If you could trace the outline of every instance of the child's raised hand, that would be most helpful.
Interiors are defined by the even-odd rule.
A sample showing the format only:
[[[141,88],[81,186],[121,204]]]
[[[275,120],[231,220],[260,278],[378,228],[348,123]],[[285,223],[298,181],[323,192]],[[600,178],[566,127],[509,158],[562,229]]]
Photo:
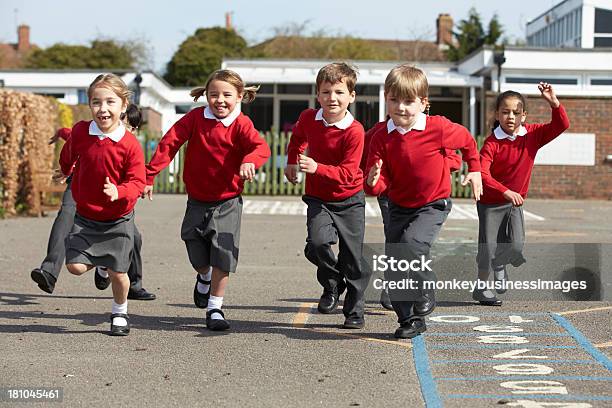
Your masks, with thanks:
[[[290,165],[287,165],[284,171],[285,176],[290,183],[295,184],[298,182],[297,171],[298,173],[298,165],[294,165],[288,164]]]
[[[465,187],[469,182],[471,185],[473,196],[476,201],[479,201],[482,195],[483,190],[482,183],[481,172],[469,172],[461,184]]]
[[[110,197],[110,201],[112,202],[117,200],[118,198],[118,191],[116,185],[110,182],[109,177],[106,177],[105,180],[104,188],[103,192],[108,196]]]
[[[538,88],[541,93],[543,98],[548,102],[551,108],[555,108],[559,107],[560,103],[555,94],[553,87],[549,83],[545,82],[539,82]]]
[[[68,176],[64,175],[60,169],[54,169],[52,177],[53,182],[61,184],[64,184]]]
[[[524,201],[523,197],[518,193],[508,189],[503,194],[503,195],[505,199],[513,204],[513,206],[518,207],[523,205]]]
[[[251,182],[253,179],[255,175],[255,167],[254,163],[243,163],[240,167],[239,172],[240,178],[247,181]]]
[[[382,159],[379,159],[370,169],[367,179],[367,183],[370,187],[374,187],[377,183],[380,177],[382,165],[383,163]]]
[[[146,185],[144,189],[142,195],[141,193],[141,198],[144,199],[147,197],[148,197],[151,202],[153,199],[153,185]]]
[[[301,154],[299,156],[299,166],[300,170],[304,172],[309,174],[313,174],[316,172],[318,165],[313,159],[305,155]]]

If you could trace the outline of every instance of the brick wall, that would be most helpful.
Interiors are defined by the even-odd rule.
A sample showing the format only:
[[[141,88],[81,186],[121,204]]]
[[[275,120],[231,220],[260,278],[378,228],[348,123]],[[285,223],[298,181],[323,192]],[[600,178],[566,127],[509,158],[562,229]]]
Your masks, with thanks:
[[[559,97],[561,103],[565,106],[570,122],[570,127],[567,132],[574,133],[594,133],[596,137],[595,166],[536,165],[533,171],[529,192],[529,197],[538,198],[601,199],[612,200],[612,163],[604,161],[607,155],[612,155],[612,97]],[[527,122],[538,123],[550,121],[550,106],[540,97],[531,96],[527,101],[528,109]],[[493,112],[496,94],[487,94],[487,129],[491,129],[493,118]]]

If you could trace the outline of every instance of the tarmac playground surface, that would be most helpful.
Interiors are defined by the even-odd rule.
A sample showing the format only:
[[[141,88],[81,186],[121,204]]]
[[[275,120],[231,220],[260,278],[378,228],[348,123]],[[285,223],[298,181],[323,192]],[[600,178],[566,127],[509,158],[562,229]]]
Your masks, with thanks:
[[[19,406],[25,403],[7,400],[6,389],[61,389],[61,401],[44,400],[40,406],[118,406],[179,407],[202,406],[229,407],[289,406],[434,407],[612,407],[612,306],[609,275],[602,284],[603,301],[568,301],[508,300],[500,307],[482,307],[471,301],[441,302],[427,321],[428,330],[416,339],[397,341],[391,336],[397,326],[395,314],[381,308],[375,301],[368,303],[364,330],[342,330],[343,314],[320,315],[315,311],[320,291],[313,266],[304,258],[305,218],[299,197],[245,197],[238,271],[231,277],[223,308],[232,327],[229,332],[213,333],[204,328],[204,311],[192,305],[194,277],[179,232],[187,196],[156,195],[153,202],[139,202],[136,221],[143,236],[144,287],[158,296],[156,301],[129,301],[131,334],[126,338],[108,337],[111,292],[96,290],[91,272],[78,278],[63,270],[52,295],[41,292],[28,275],[42,261],[54,213],[47,217],[0,220],[0,379],[3,395],[0,406]],[[612,257],[612,201],[566,201],[529,199],[526,205],[527,243],[600,243],[600,267],[607,268]],[[453,212],[443,227],[438,243],[450,245],[476,241],[478,233],[473,202],[455,199]],[[382,223],[372,199],[366,212],[366,242],[383,242]]]

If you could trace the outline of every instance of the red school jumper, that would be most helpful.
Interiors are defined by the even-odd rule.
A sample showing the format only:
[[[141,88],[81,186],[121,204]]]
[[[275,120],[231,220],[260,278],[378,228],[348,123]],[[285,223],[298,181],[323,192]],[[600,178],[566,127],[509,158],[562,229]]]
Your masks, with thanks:
[[[354,195],[363,189],[363,173],[359,166],[363,154],[364,138],[364,127],[355,119],[347,129],[341,129],[335,126],[325,126],[323,120],[315,120],[317,109],[308,109],[302,112],[294,128],[288,147],[288,165],[298,164],[299,156],[308,148],[308,156],[317,162],[318,166],[315,174],[307,174],[305,194],[327,202],[333,202],[342,201]]]
[[[89,134],[89,128],[91,121],[81,121],[74,125],[71,131],[63,133],[68,138],[62,149],[60,156],[60,164],[63,174],[68,175],[72,174],[71,188],[77,211],[83,217],[97,221],[109,221],[118,219],[132,211],[145,186],[145,178],[144,155],[140,144],[134,135],[126,130],[124,135],[117,143],[108,137],[100,140],[98,136]],[[112,203],[103,191],[106,177],[117,186],[118,194],[118,199]]]
[[[389,134],[386,126],[381,126],[372,137],[367,164],[368,169],[381,158],[383,162],[380,179],[374,187],[366,186],[366,193],[373,195],[378,195],[388,189],[388,198],[395,204],[407,208],[419,208],[436,200],[449,197],[451,192],[449,165],[446,160],[445,150],[460,150],[470,172],[480,172],[479,154],[475,140],[466,128],[453,122],[442,116],[427,116],[424,130],[413,129],[403,135],[395,129]]]
[[[484,204],[501,204],[509,202],[502,196],[505,191],[510,190],[519,193],[522,197],[526,198],[537,151],[543,146],[553,140],[569,128],[569,120],[564,108],[561,104],[558,108],[553,108],[551,114],[551,122],[546,124],[525,124],[526,134],[517,137],[512,141],[507,138],[497,139],[494,133],[486,139],[481,151],[481,161],[483,184],[483,195],[480,202]]]
[[[267,144],[254,127],[252,121],[241,112],[227,128],[220,120],[204,118],[204,106],[189,111],[185,116],[175,123],[159,142],[155,154],[146,167],[147,173],[147,185],[152,185],[157,174],[168,165],[179,149],[185,142],[189,142],[186,151],[183,177],[189,197],[204,202],[213,202],[232,198],[240,195],[244,187],[244,180],[240,179],[239,170],[242,163],[253,163],[257,169],[266,162],[271,153]]]

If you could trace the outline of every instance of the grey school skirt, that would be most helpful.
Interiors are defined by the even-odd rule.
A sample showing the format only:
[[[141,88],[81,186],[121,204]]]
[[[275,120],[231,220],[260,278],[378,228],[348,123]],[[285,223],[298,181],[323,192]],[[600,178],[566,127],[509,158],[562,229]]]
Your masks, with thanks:
[[[243,201],[241,195],[233,198],[216,202],[202,202],[189,197],[181,229],[181,238],[185,242],[190,262],[195,269],[210,266],[216,267],[225,272],[236,272],[239,251],[240,229]]]
[[[128,214],[116,220],[102,222],[89,219],[77,214],[75,215],[74,224],[71,231],[66,239],[66,263],[80,263],[106,267],[116,272],[127,272],[131,262],[131,255],[134,245],[134,210]]]

